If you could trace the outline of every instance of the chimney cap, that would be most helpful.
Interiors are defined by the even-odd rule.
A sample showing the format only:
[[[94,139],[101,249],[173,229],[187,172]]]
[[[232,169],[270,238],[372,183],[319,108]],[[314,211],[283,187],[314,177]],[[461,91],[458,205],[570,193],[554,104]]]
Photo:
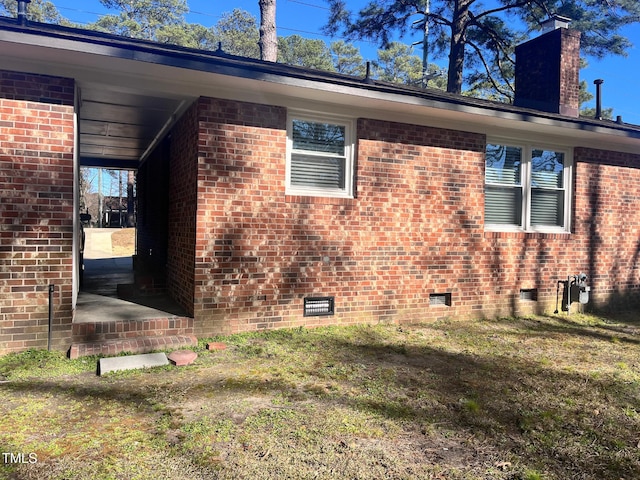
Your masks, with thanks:
[[[556,14],[551,16],[546,20],[541,23],[542,33],[547,33],[547,32],[562,28],[568,28],[568,26],[571,21],[570,17],[566,17]]]

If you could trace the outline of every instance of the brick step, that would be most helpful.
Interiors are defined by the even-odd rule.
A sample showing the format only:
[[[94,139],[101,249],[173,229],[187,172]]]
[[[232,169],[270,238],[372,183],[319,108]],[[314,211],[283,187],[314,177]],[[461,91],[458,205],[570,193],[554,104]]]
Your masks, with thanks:
[[[173,316],[167,317],[141,319],[137,320],[119,320],[72,323],[72,339],[73,343],[93,342],[149,336],[154,337],[184,335],[194,335],[194,319],[189,317]]]
[[[192,346],[197,346],[198,342],[196,337],[192,335],[167,335],[165,336],[143,336],[128,338],[121,338],[109,340],[73,343],[70,348],[68,354],[70,359],[76,359],[80,357],[93,355],[114,356],[124,352],[131,353],[146,353],[157,350],[172,350]]]

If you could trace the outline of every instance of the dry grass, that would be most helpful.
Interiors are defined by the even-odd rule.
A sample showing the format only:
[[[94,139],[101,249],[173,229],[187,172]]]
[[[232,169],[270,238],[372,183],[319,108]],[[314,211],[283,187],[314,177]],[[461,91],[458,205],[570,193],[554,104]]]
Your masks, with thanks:
[[[126,373],[100,378],[94,376],[95,359],[74,362],[40,352],[0,358],[0,374],[10,381],[0,385],[0,445],[3,451],[37,454],[38,464],[0,465],[0,476],[24,479],[130,479],[134,478],[307,479],[502,479],[507,480],[564,479],[634,479],[640,471],[640,324],[629,314],[621,321],[588,316],[519,318],[487,321],[445,321],[414,327],[380,326],[285,330],[225,338],[229,349],[212,353],[201,349],[195,366]]]
[[[112,247],[112,252],[114,256],[129,256],[135,254],[135,228],[125,228],[115,232],[111,235]]]

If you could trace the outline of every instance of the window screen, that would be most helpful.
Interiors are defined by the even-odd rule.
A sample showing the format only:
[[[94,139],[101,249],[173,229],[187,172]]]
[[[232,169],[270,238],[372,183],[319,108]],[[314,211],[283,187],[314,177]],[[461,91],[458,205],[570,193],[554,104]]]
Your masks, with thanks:
[[[299,118],[291,118],[289,126],[290,144],[290,155],[288,169],[289,189],[301,194],[332,195],[344,196],[350,194],[351,170],[350,123],[330,120],[333,117],[314,116],[305,114]]]
[[[531,225],[544,225],[563,226],[564,220],[564,200],[565,196],[564,189],[564,153],[546,150],[534,149],[532,153],[531,166]]]
[[[292,141],[293,147],[291,159],[291,185],[296,186],[339,189],[343,190],[345,186],[346,154],[345,149],[346,143],[345,126],[294,119],[292,127]]]
[[[522,149],[518,147],[492,144],[488,144],[486,150],[486,171],[485,222],[491,224],[499,224],[522,225],[522,201],[523,197],[522,178]]]
[[[568,230],[567,206],[569,201],[568,182],[566,177],[570,174],[566,153],[550,149],[539,148],[535,146],[514,146],[490,142],[486,147],[485,158],[485,221],[486,225],[513,227],[526,230],[537,230],[546,228]]]

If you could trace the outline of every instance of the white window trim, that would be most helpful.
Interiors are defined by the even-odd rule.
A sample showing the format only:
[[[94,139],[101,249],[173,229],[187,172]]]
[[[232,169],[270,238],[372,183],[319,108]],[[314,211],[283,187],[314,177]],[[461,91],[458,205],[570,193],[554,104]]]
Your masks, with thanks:
[[[287,117],[287,137],[285,193],[288,195],[339,198],[353,198],[354,186],[354,163],[355,141],[355,120],[351,117],[313,112],[301,110],[289,110]],[[293,119],[298,120],[329,123],[345,127],[345,189],[322,188],[304,187],[291,185],[291,161],[293,149]]]
[[[522,225],[496,224],[485,223],[485,231],[492,232],[515,232],[565,234],[570,234],[571,230],[573,187],[573,149],[568,147],[533,141],[523,142],[497,137],[487,138],[486,144],[495,144],[521,148],[523,153],[521,172],[521,179],[523,191],[522,210]],[[533,149],[543,149],[563,153],[565,165],[563,175],[564,203],[564,226],[531,225],[531,165],[532,153]],[[485,173],[485,192],[487,186]],[[482,170],[486,169],[486,162]]]

